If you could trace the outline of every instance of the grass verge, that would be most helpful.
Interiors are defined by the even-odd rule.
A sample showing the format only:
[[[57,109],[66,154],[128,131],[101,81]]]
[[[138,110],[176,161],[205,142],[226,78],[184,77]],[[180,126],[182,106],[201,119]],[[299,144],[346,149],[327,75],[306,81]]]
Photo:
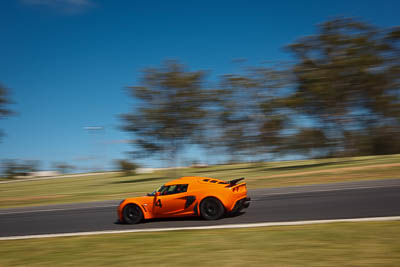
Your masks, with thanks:
[[[120,234],[77,237],[51,238],[28,240],[0,241],[0,266],[136,266],[153,265],[162,266],[312,266],[400,266],[400,221],[384,222],[333,223],[329,224],[296,226],[211,230],[207,230]]]
[[[75,177],[0,184],[0,208],[51,204],[121,199],[131,196],[143,195],[153,190],[170,179],[188,175],[213,177],[227,180],[245,176],[249,189],[268,187],[274,187],[323,183],[382,179],[395,178],[400,178],[400,155],[391,155],[389,156],[376,156],[345,158],[257,163],[247,163],[211,166],[204,168],[190,168],[161,171],[150,174],[144,174],[129,176],[114,173]]]

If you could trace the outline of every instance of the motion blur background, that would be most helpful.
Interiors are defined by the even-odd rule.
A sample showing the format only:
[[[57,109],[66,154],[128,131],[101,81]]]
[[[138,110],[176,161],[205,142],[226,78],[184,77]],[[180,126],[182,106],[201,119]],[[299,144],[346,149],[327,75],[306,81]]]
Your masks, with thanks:
[[[3,177],[12,177],[40,170],[56,170],[62,172],[81,172],[110,170],[131,164],[146,167],[166,167],[237,162],[391,154],[400,153],[400,99],[399,82],[400,62],[398,12],[400,5],[399,1],[184,1],[124,1],[64,0],[19,0],[0,3],[1,36],[0,63],[0,127],[2,131],[0,150]]]
[[[400,39],[399,15],[400,0],[275,1],[252,0],[152,1],[59,0],[2,0],[0,7],[0,266],[189,266],[270,266],[400,266],[400,229],[399,225],[400,203]],[[116,224],[116,208],[122,199],[145,195],[169,181],[182,176],[200,176],[228,180],[244,176],[252,204],[244,213],[214,221],[202,220],[198,217],[148,221],[139,225]],[[186,230],[149,233],[92,234],[100,231],[181,227]],[[247,228],[229,229],[188,230],[192,226],[225,226],[233,224]],[[285,226],[248,228],[248,223],[283,222]],[[44,234],[89,234],[88,236],[53,237],[29,239]],[[288,226],[284,223],[304,221],[309,225]],[[317,220],[333,220],[326,224],[315,224]],[[341,223],[336,219],[361,219]]]

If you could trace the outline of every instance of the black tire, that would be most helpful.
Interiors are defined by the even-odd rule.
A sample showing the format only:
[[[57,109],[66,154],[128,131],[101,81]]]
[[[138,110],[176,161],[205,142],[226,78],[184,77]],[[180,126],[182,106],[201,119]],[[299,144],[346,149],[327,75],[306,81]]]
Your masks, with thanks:
[[[209,197],[203,200],[200,205],[200,213],[203,218],[207,220],[216,220],[222,217],[224,213],[224,208],[220,201],[218,199]]]
[[[129,224],[136,224],[142,221],[143,219],[143,213],[139,206],[138,206],[134,204],[129,204],[125,206],[123,210],[123,222]]]

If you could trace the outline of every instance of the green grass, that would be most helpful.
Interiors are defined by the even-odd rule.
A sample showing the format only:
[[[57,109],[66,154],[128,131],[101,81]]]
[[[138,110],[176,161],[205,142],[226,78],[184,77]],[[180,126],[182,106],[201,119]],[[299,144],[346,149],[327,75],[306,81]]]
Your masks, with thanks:
[[[0,241],[0,266],[400,266],[400,221],[385,222],[340,223],[298,226],[251,228],[237,229],[184,231],[87,236],[5,241]]]
[[[131,196],[137,196],[150,192],[170,179],[188,175],[213,177],[227,180],[244,176],[250,189],[266,187],[275,187],[351,181],[369,180],[393,178],[400,178],[400,155],[391,155],[389,156],[376,156],[314,160],[235,164],[210,166],[205,168],[190,168],[156,172],[151,174],[145,174],[130,176],[112,173],[78,177],[42,180],[0,184],[0,208],[38,205],[90,201],[95,201],[115,199],[121,199]]]

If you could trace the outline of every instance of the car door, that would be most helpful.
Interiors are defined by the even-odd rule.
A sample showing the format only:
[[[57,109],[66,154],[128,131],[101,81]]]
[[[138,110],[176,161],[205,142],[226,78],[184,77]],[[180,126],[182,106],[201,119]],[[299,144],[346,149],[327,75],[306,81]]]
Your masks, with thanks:
[[[186,202],[187,201],[186,197],[187,193],[187,185],[182,185],[171,185],[167,188],[155,199],[154,206],[154,210],[157,217],[165,217],[177,215],[184,211]]]

